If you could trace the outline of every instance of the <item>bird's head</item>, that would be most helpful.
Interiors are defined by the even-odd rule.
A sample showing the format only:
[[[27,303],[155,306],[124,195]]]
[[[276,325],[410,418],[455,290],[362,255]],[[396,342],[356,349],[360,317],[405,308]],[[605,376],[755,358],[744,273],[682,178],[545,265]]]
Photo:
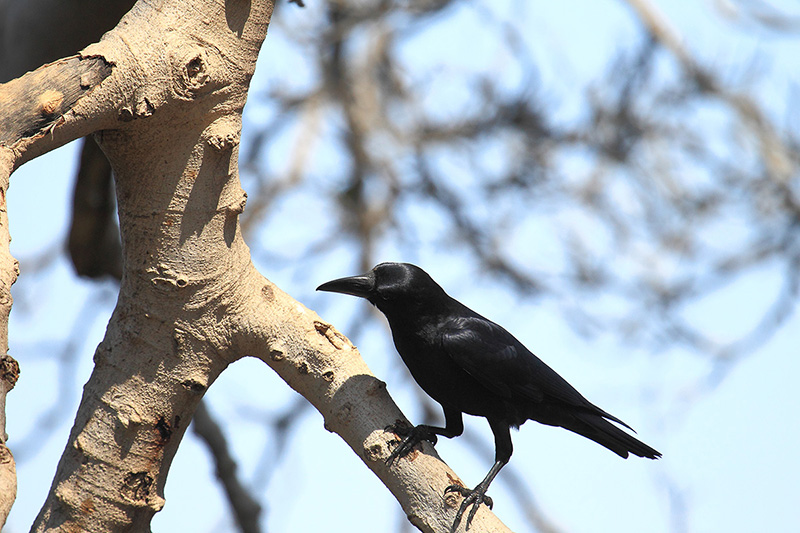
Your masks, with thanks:
[[[333,280],[319,286],[316,290],[347,294],[365,298],[375,305],[387,315],[394,309],[402,307],[408,310],[426,306],[426,302],[431,303],[444,294],[443,290],[424,270],[412,264],[387,262],[379,264],[365,274]]]

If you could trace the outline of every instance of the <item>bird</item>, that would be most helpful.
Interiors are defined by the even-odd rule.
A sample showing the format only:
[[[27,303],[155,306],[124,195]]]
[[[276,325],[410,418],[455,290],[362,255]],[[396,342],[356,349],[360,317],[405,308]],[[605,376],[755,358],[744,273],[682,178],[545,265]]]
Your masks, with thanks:
[[[408,263],[383,262],[365,274],[336,279],[322,284],[316,290],[351,295],[366,299],[386,316],[396,349],[414,379],[428,395],[442,406],[446,426],[395,424],[385,428],[403,438],[385,460],[389,465],[407,455],[423,440],[436,444],[438,436],[453,438],[464,433],[463,414],[485,417],[494,435],[495,447],[495,462],[483,480],[473,490],[456,484],[447,486],[444,493],[459,493],[463,498],[450,531],[455,533],[468,507],[465,530],[469,530],[473,518],[482,503],[492,509],[493,501],[486,493],[493,480],[509,461],[513,451],[510,427],[516,429],[529,419],[550,426],[561,427],[590,439],[626,459],[629,454],[651,459],[660,458],[662,454],[621,429],[615,423],[633,431],[626,423],[590,402],[564,379],[530,351],[506,329],[477,313],[450,296],[421,267]]]

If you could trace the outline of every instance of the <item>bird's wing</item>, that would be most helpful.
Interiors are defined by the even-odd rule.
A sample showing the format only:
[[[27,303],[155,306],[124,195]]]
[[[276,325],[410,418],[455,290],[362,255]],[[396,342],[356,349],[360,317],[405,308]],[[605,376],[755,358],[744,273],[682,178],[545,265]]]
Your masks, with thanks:
[[[442,330],[441,340],[444,351],[462,368],[488,389],[501,396],[513,399],[527,399],[539,403],[546,398],[577,406],[589,408],[595,407],[564,379],[521,344],[513,335],[497,324],[480,316],[464,316],[450,319]]]

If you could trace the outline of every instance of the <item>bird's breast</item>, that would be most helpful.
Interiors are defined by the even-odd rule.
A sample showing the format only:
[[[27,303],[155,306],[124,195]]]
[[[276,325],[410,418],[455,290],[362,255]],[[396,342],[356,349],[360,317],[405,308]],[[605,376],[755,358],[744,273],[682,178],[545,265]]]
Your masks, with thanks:
[[[504,400],[488,389],[456,363],[444,350],[441,343],[441,333],[434,327],[425,326],[407,331],[396,331],[392,328],[394,342],[397,350],[412,376],[422,389],[432,398],[444,406],[474,415],[485,416],[487,412],[497,410]]]

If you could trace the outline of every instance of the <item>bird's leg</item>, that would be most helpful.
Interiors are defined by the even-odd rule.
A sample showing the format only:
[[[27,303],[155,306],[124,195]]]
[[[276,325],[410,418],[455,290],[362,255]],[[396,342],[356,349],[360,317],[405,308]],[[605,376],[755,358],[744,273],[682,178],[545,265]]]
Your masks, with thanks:
[[[444,428],[426,425],[409,426],[411,425],[399,421],[396,423],[385,428],[386,431],[390,431],[404,438],[388,456],[385,463],[390,466],[396,459],[404,457],[410,453],[414,447],[425,439],[435,445],[437,441],[437,435],[441,435],[445,437],[450,438],[461,435],[463,432],[462,412],[444,409],[446,425]]]
[[[467,517],[465,530],[469,530],[471,522],[481,503],[485,503],[490,509],[493,507],[493,501],[486,493],[489,486],[495,477],[506,463],[501,461],[496,461],[487,475],[475,488],[471,490],[460,485],[450,485],[445,490],[445,494],[449,492],[456,492],[462,495],[464,498],[457,512],[456,517],[450,531],[451,533],[455,533],[466,509],[471,505],[472,507]]]
[[[467,507],[471,506],[466,522],[465,530],[469,530],[471,522],[481,504],[485,503],[490,509],[494,506],[492,499],[486,493],[492,481],[503,467],[509,462],[513,449],[510,433],[510,429],[507,423],[488,420],[495,437],[496,456],[494,464],[483,480],[472,491],[461,485],[450,485],[445,489],[445,493],[454,492],[461,494],[464,498],[458,510],[453,524],[449,533],[455,533]]]
[[[389,455],[385,461],[386,465],[391,465],[395,459],[404,457],[410,453],[414,447],[425,439],[435,445],[437,441],[436,430],[441,428],[425,425],[412,426],[404,423],[397,423],[384,429],[404,438],[402,440]]]

